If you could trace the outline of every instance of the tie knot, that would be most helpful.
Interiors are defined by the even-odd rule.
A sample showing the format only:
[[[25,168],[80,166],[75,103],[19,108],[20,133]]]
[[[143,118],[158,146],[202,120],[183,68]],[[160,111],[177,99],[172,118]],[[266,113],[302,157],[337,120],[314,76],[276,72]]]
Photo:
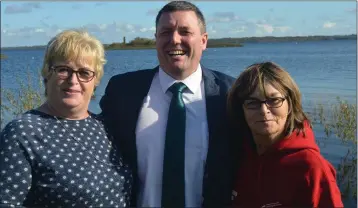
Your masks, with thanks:
[[[180,93],[185,89],[188,87],[183,83],[181,82],[176,82],[178,83],[175,83],[171,86],[170,86],[168,90],[174,94]]]

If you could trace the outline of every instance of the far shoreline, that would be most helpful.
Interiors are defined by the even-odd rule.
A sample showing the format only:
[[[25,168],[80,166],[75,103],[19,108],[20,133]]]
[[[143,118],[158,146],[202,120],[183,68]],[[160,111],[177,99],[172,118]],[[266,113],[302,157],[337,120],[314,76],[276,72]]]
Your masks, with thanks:
[[[293,36],[277,37],[273,36],[257,37],[230,38],[226,38],[210,39],[209,37],[207,48],[212,48],[235,47],[244,47],[244,43],[265,43],[288,42],[299,42],[331,40],[357,40],[357,34],[352,34],[350,35],[343,35],[321,36]],[[129,43],[122,43],[116,42],[108,44],[104,44],[105,50],[134,50],[155,49],[155,40],[153,39],[143,38],[137,37]],[[13,50],[27,50],[40,49],[44,49],[47,47],[44,45],[35,45],[33,46],[26,46],[6,47],[2,47],[0,51]]]

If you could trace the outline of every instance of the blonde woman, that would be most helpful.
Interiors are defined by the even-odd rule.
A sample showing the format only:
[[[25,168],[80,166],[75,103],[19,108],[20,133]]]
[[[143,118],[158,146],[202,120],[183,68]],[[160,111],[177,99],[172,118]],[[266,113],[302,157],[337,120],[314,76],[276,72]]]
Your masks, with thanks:
[[[131,191],[132,175],[128,167],[122,160],[120,152],[112,144],[111,137],[106,131],[100,118],[89,111],[88,107],[95,88],[102,78],[105,61],[103,44],[98,40],[84,31],[74,30],[67,30],[60,33],[49,42],[46,51],[42,71],[45,87],[46,102],[36,109],[30,110],[8,124],[1,133],[0,148],[0,206],[59,207],[125,207],[129,205],[129,198]]]

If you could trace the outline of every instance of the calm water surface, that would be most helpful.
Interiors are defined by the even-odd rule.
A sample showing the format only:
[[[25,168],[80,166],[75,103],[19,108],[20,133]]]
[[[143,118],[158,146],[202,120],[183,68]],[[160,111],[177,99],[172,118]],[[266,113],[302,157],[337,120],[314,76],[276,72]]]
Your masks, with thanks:
[[[208,68],[215,69],[236,77],[242,72],[244,68],[256,62],[267,61],[272,61],[277,63],[286,69],[295,80],[300,88],[303,98],[303,106],[306,112],[312,112],[315,105],[321,103],[327,106],[336,102],[337,96],[351,103],[356,103],[357,79],[356,52],[357,42],[354,40],[338,40],[333,41],[289,42],[285,43],[248,43],[239,48],[211,48],[206,50],[203,55],[202,64]],[[120,73],[142,69],[155,67],[158,63],[155,50],[119,50],[117,51],[108,51],[106,55],[108,62],[105,66],[105,74],[96,92],[96,98],[90,103],[90,110],[96,113],[101,112],[98,103],[103,94],[108,81],[111,76]],[[31,72],[34,80],[39,80],[39,73],[42,63],[44,54],[44,50],[10,50],[12,51],[1,51],[8,56],[8,59],[1,61],[1,87],[15,89],[19,87],[16,81],[16,77],[25,77],[27,72]],[[321,150],[324,156],[336,166],[339,162],[341,158],[347,150],[347,146],[343,145],[337,140],[327,140],[324,145],[320,144]],[[323,128],[315,124],[314,129],[318,140],[321,141],[324,134]],[[9,117],[2,119],[5,122],[9,121]]]

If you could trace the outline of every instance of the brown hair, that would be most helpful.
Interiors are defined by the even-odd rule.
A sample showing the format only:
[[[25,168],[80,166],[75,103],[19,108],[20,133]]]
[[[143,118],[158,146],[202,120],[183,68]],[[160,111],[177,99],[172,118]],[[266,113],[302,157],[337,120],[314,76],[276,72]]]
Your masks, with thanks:
[[[286,135],[290,134],[295,130],[297,130],[304,133],[304,122],[308,122],[311,127],[311,122],[303,111],[301,100],[301,94],[297,85],[287,71],[286,71],[280,66],[272,62],[263,62],[254,64],[246,68],[239,76],[230,90],[228,96],[228,115],[231,122],[235,129],[239,129],[242,135],[246,137],[251,137],[251,132],[245,118],[242,104],[255,90],[258,86],[264,94],[266,94],[264,88],[265,83],[269,83],[281,93],[286,99],[288,103],[289,112],[285,126]]]
[[[157,13],[155,24],[156,22],[156,28],[157,28],[160,18],[163,13],[181,11],[193,11],[196,15],[197,16],[201,32],[201,33],[205,33],[206,31],[206,25],[204,16],[200,9],[196,6],[190,2],[186,1],[172,1],[167,4]]]

